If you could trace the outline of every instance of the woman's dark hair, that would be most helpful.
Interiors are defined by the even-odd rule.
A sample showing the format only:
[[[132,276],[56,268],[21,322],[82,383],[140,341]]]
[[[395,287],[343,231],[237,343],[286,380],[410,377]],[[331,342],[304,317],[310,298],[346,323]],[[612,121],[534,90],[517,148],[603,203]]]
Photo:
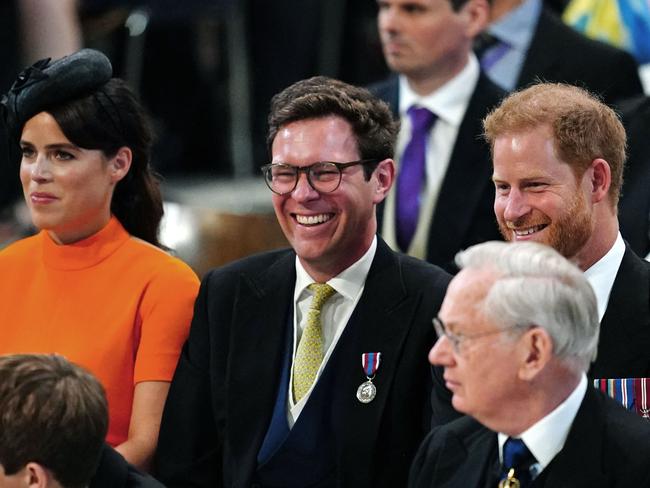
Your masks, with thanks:
[[[162,248],[158,238],[159,225],[163,215],[162,197],[160,192],[158,175],[153,172],[150,163],[153,132],[147,115],[134,94],[123,80],[113,78],[102,86],[86,95],[43,109],[54,117],[66,137],[74,144],[84,149],[101,150],[107,158],[112,158],[121,147],[129,147],[132,153],[131,167],[126,176],[116,184],[111,204],[111,211],[130,234]]]

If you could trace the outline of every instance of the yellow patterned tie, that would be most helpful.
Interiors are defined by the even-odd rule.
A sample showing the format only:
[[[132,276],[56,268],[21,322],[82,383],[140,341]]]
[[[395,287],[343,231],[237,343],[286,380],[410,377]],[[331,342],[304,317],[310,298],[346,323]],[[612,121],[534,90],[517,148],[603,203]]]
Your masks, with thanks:
[[[311,283],[308,287],[314,294],[308,313],[307,322],[297,349],[293,373],[293,393],[295,403],[299,402],[302,397],[306,394],[313,383],[324,356],[323,347],[323,341],[320,316],[322,305],[336,292],[329,284]]]

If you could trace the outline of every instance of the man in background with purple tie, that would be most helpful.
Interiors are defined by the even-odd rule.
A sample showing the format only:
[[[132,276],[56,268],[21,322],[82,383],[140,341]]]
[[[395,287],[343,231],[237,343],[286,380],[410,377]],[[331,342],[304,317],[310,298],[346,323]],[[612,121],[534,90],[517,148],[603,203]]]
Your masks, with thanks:
[[[489,0],[378,0],[378,25],[386,63],[396,73],[388,79],[371,87],[372,91],[389,104],[401,123],[396,152],[397,174],[396,187],[378,209],[380,233],[390,247],[453,270],[453,258],[456,252],[478,242],[500,238],[492,211],[493,189],[490,180],[491,171],[489,148],[481,138],[481,120],[505,94],[482,73],[472,47],[475,38],[488,24]]]

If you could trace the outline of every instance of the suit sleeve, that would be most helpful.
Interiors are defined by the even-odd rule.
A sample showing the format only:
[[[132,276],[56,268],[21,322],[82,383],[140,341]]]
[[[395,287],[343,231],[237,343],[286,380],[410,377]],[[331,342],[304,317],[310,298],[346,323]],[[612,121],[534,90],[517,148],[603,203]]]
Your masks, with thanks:
[[[210,321],[209,301],[210,293],[210,273],[203,279],[195,306],[189,337],[184,346],[173,378],[163,414],[155,464],[155,476],[169,488],[212,487],[222,487],[221,465],[223,440],[213,408],[216,403],[213,396],[219,393],[212,390],[210,351],[212,325]]]
[[[438,428],[434,428],[424,439],[419,448],[411,465],[408,486],[410,488],[427,488],[431,486],[431,482],[433,461],[432,456],[436,455],[433,453],[436,442],[436,436],[439,430]]]

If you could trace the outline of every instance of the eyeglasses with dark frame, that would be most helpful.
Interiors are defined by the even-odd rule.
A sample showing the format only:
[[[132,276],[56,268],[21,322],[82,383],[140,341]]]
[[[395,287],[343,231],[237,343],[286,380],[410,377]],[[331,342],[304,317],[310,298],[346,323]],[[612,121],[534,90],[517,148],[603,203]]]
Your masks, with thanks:
[[[310,186],[319,193],[330,193],[335,191],[340,185],[342,177],[342,171],[346,168],[359,165],[375,164],[383,160],[375,158],[373,159],[365,159],[348,162],[317,162],[307,166],[300,167],[283,163],[272,163],[262,166],[261,170],[264,175],[266,184],[271,191],[279,195],[284,195],[290,193],[296,188],[300,173],[305,173]]]
[[[455,353],[460,355],[462,345],[465,341],[509,331],[516,329],[523,329],[533,327],[529,325],[524,326],[518,324],[504,328],[472,334],[457,334],[450,332],[444,322],[436,316],[432,319],[433,326],[438,338],[442,338],[444,336],[449,340]]]

